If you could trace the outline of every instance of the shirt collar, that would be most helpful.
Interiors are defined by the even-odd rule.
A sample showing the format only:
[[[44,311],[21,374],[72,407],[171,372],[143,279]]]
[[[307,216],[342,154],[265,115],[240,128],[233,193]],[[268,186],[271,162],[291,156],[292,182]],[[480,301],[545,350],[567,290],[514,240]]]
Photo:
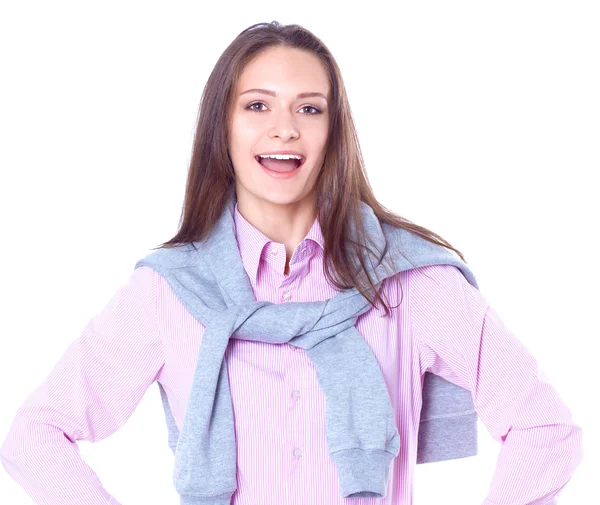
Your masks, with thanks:
[[[253,284],[256,285],[258,271],[265,246],[271,243],[276,243],[263,233],[244,218],[239,211],[237,201],[235,207],[234,216],[235,230],[238,246],[244,267]],[[308,232],[303,241],[311,240],[324,250],[324,240],[318,217],[317,217]],[[313,251],[318,249],[316,246]]]

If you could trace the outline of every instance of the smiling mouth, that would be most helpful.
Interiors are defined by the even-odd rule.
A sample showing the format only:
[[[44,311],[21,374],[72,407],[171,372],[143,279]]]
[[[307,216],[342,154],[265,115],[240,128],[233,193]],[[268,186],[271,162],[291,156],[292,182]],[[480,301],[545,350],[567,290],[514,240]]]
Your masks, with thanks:
[[[293,158],[286,160],[280,160],[272,158],[262,158],[259,156],[254,157],[258,163],[262,165],[266,169],[281,173],[290,172],[294,171],[300,168],[305,162],[306,158],[303,158],[300,160]]]

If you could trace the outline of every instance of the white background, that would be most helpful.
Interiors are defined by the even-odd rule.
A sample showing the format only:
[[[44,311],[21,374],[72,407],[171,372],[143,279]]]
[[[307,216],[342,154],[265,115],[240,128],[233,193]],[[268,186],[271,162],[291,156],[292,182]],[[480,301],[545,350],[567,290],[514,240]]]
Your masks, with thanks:
[[[370,2],[361,7],[341,2],[250,2],[241,4],[196,2],[4,2],[0,12],[0,170],[2,297],[2,355],[0,381],[4,386],[0,425],[1,443],[19,406],[46,376],[92,316],[100,312],[140,258],[175,234],[180,214],[198,105],[203,87],[220,54],[242,29],[259,22],[299,23],[320,37],[333,53],[343,73],[371,183],[382,204],[441,235],[464,254],[479,282],[479,287],[506,324],[530,350],[584,430],[584,460],[559,498],[560,505],[591,503],[597,499],[598,431],[595,415],[599,382],[593,353],[598,340],[598,172],[600,168],[600,19],[597,2],[570,1],[488,1]],[[79,441],[80,452],[109,492],[125,505],[180,503],[172,484],[173,461],[157,384],[152,386],[124,427],[96,445]],[[415,504],[479,504],[487,494],[499,448],[479,420],[479,456],[416,467]],[[33,503],[6,472],[0,472],[0,502],[21,505]]]

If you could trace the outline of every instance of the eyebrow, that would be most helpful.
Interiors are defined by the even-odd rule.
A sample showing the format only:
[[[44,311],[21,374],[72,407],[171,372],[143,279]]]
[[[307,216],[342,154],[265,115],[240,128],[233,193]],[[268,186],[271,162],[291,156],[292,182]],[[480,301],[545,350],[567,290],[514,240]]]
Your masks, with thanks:
[[[258,93],[264,94],[276,97],[277,93],[274,91],[265,89],[253,88],[240,93],[240,96],[244,94],[253,92]],[[302,92],[295,97],[298,99],[312,97],[321,97],[327,100],[324,94],[317,92]]]

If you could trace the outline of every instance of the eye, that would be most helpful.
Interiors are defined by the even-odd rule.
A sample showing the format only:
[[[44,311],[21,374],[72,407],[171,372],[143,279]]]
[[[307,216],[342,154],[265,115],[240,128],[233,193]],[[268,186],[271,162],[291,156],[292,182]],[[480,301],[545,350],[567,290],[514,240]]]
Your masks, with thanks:
[[[265,105],[261,102],[255,102],[250,104],[245,108],[252,110],[256,112],[264,112],[261,110],[253,109],[252,107],[256,105]]]
[[[310,115],[314,115],[321,114],[321,111],[313,106],[309,105],[302,107],[302,109],[310,108],[315,110],[316,112],[308,114]]]
[[[258,101],[250,104],[246,107],[246,109],[251,110],[255,112],[264,112],[264,110],[257,109],[253,108],[254,106],[259,105],[264,105],[264,103]],[[316,115],[321,114],[321,111],[315,107],[310,105],[306,105],[308,106],[304,106],[299,110],[308,109],[306,108],[313,109],[314,109],[315,112],[308,113],[304,113],[304,115]]]

